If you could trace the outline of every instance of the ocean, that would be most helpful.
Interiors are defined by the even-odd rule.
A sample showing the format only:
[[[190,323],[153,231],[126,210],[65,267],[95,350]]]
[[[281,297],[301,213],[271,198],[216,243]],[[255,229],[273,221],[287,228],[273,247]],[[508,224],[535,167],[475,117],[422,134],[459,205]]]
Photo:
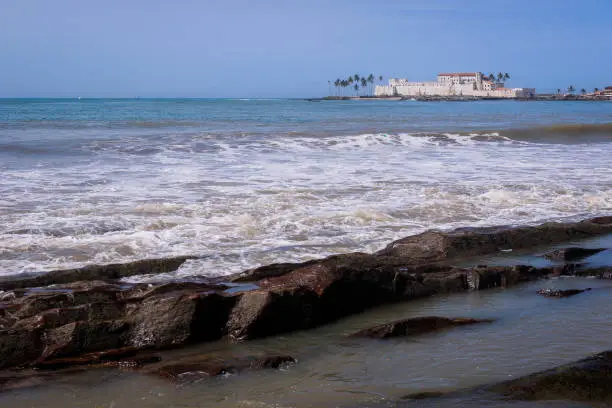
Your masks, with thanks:
[[[379,250],[392,240],[433,228],[446,229],[468,226],[539,224],[544,221],[577,219],[612,213],[612,102],[545,102],[489,101],[467,102],[368,101],[310,101],[278,99],[0,99],[0,275],[31,273],[83,266],[179,255],[199,256],[165,278],[225,275],[267,263],[305,260],[338,253]]]

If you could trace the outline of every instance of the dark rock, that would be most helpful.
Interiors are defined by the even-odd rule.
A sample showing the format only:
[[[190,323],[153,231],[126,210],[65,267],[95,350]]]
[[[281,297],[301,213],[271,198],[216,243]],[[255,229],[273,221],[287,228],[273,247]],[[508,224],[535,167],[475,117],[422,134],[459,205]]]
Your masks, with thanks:
[[[600,217],[595,219],[572,223],[549,223],[538,226],[514,227],[502,227],[459,229],[451,232],[428,231],[421,234],[401,239],[390,244],[384,250],[377,252],[378,256],[392,256],[405,258],[407,263],[420,264],[445,261],[458,258],[494,253],[498,252],[503,249],[512,249],[529,248],[599,235],[612,232],[612,217]]]
[[[148,372],[178,382],[191,382],[206,377],[216,376],[228,374],[235,374],[246,370],[269,369],[278,369],[284,366],[297,363],[293,357],[286,355],[272,355],[263,357],[255,357],[251,356],[245,357],[223,359],[218,357],[193,359],[190,361],[168,364]]]
[[[375,305],[443,293],[449,293],[506,286],[547,276],[551,273],[551,268],[539,269],[523,266],[462,269],[445,266],[405,266],[401,258],[372,256],[365,254],[346,254],[326,258],[280,276],[264,279],[258,282],[260,289],[244,292],[232,311],[225,330],[232,340],[240,341],[292,331],[306,329],[327,323],[341,317],[360,312]]]
[[[406,399],[415,400],[419,400],[431,398],[435,398],[440,397],[445,395],[445,393],[444,392],[436,391],[426,391],[424,392],[413,393],[400,398],[403,400],[408,400]]]
[[[612,351],[607,351],[588,358],[572,363],[517,379],[486,387],[487,391],[495,392],[509,398],[523,400],[567,400],[612,403]]]
[[[489,319],[457,318],[450,318],[434,316],[420,317],[406,319],[379,325],[371,328],[365,329],[351,335],[353,337],[365,337],[382,339],[397,337],[413,336],[454,327],[482,323],[490,323],[495,320]]]
[[[126,347],[124,348],[84,354],[76,357],[71,357],[48,359],[42,359],[33,364],[36,369],[51,369],[55,370],[69,367],[85,365],[92,366],[114,367],[125,368],[135,368],[161,361],[161,357],[154,354],[139,354],[140,349],[132,347]]]
[[[612,227],[606,218],[572,224],[547,224],[539,227],[463,230],[447,233],[430,232],[398,241],[378,255],[359,253],[338,255],[299,264],[278,264],[255,269],[241,279],[250,280],[262,277],[253,288],[226,292],[226,287],[212,280],[206,283],[178,282],[163,284],[118,284],[105,281],[139,273],[163,272],[177,268],[187,257],[84,268],[15,281],[3,280],[0,287],[11,287],[10,292],[4,293],[0,302],[0,368],[37,364],[68,364],[66,359],[89,358],[87,354],[128,347],[139,349],[161,349],[228,337],[233,340],[244,340],[315,327],[380,304],[438,294],[507,286],[548,276],[555,271],[551,268],[534,268],[526,266],[459,268],[439,262],[461,255],[482,253],[507,244],[529,245],[608,232]],[[52,281],[53,286],[37,287]],[[77,283],[72,279],[85,279]]]
[[[0,323],[4,326],[0,333],[0,368],[32,364],[38,367],[59,367],[107,362],[109,350],[131,347],[136,350],[173,347],[188,343],[218,339],[222,337],[231,310],[240,296],[226,296],[212,285],[191,283],[158,285],[114,285],[101,282],[86,282],[81,285],[74,283],[41,290],[25,291],[18,297],[0,307]],[[141,364],[133,361],[120,364],[129,365]],[[101,352],[106,354],[91,354]]]
[[[575,271],[573,275],[577,276],[586,277],[595,277],[601,279],[612,279],[612,267],[601,267],[597,268],[580,268]]]
[[[38,358],[43,351],[44,347],[42,340],[42,330],[38,329],[16,330],[0,330],[0,369],[8,367],[22,365]]]
[[[178,257],[156,259],[149,259],[126,263],[103,265],[91,265],[75,269],[59,270],[37,275],[24,277],[18,276],[8,276],[0,278],[0,291],[5,291],[19,288],[40,287],[57,284],[86,281],[107,280],[116,280],[127,277],[138,275],[168,273],[176,270],[187,260],[197,258],[188,256],[180,256]]]
[[[225,324],[237,298],[217,293],[201,292],[187,290],[154,294],[140,301],[128,304],[126,316],[131,325],[127,337],[126,344],[137,347],[167,347],[200,341],[214,340],[222,337]]]
[[[537,294],[547,297],[558,297],[556,298],[564,297],[568,297],[573,296],[586,291],[591,291],[591,287],[583,290],[575,289],[564,290],[544,289],[537,290]]]
[[[573,261],[582,259],[594,255],[607,249],[603,248],[598,248],[594,249],[575,247],[569,247],[555,250],[548,253],[544,254],[544,258],[545,257],[552,260],[563,261]]]
[[[230,277],[230,282],[246,282],[257,281],[266,278],[281,276],[296,269],[310,265],[320,261],[318,260],[309,261],[300,263],[275,263],[250,269]]]

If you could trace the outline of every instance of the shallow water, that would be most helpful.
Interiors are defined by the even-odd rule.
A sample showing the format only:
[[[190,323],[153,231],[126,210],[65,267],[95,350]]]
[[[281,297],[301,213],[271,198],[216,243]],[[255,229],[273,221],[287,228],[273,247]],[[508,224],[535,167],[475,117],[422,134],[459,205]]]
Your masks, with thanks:
[[[54,382],[47,386],[0,394],[0,406],[15,407],[129,407],[134,408],[157,407],[341,407],[392,406],[398,398],[414,392],[452,390],[505,380],[573,361],[612,348],[612,328],[609,323],[609,300],[612,293],[612,281],[589,279],[564,278],[536,282],[508,289],[499,289],[434,297],[377,308],[317,329],[235,345],[219,342],[167,353],[165,360],[199,353],[234,354],[288,353],[298,359],[298,364],[280,371],[261,371],[208,379],[180,387],[150,376],[106,370],[94,370]],[[493,323],[467,326],[405,339],[378,340],[347,338],[349,334],[363,328],[397,319],[425,315],[460,316],[498,319]],[[594,290],[566,299],[549,299],[534,294],[538,288],[587,288]],[[507,406],[487,395],[466,397],[460,404],[466,406]],[[422,406],[457,406],[457,400],[438,400]],[[582,406],[566,404],[560,406]]]
[[[199,255],[207,258],[187,263],[173,276],[222,275],[266,263],[303,260],[335,253],[379,250],[392,240],[429,229],[484,225],[536,223],[553,219],[575,219],[612,212],[612,126],[612,102],[498,102],[452,103],[368,101],[333,101],[317,103],[295,100],[58,100],[0,100],[0,274],[40,271],[172,255]]]

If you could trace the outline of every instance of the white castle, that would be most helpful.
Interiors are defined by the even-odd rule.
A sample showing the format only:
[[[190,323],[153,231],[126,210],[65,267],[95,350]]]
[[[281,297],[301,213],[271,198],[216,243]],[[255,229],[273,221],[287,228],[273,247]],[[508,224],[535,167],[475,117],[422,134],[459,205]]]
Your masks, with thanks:
[[[530,98],[535,96],[535,88],[505,88],[503,82],[496,82],[488,77],[479,72],[472,72],[470,73],[440,73],[437,77],[437,81],[425,82],[411,82],[404,78],[400,79],[393,78],[389,79],[389,84],[376,86],[375,93],[376,96],[469,96],[484,97],[507,98]]]

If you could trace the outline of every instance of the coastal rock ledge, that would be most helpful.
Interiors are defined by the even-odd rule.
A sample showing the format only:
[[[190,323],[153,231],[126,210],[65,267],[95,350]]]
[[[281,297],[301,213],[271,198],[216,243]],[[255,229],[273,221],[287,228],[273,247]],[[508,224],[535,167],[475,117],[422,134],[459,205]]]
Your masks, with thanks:
[[[497,252],[501,249],[545,245],[612,232],[612,217],[602,217],[576,223],[556,223],[533,227],[470,229],[447,233],[429,232],[397,241],[378,254],[353,253],[333,256],[300,264],[279,264],[248,271],[225,280],[230,281],[251,281],[243,290],[233,284],[216,282],[202,283],[179,282],[160,284],[128,284],[114,280],[125,273],[151,273],[142,261],[133,269],[116,266],[109,268],[88,268],[86,273],[70,272],[59,285],[46,285],[33,289],[21,280],[13,287],[10,280],[4,279],[0,295],[0,369],[12,367],[34,367],[92,353],[127,348],[141,352],[221,339],[240,341],[315,327],[380,304],[413,299],[436,294],[501,287],[545,277],[558,272],[554,267],[544,268],[522,266],[458,268],[450,262],[465,256]],[[176,259],[171,262],[155,261],[156,269],[165,271],[182,263],[185,259]],[[86,276],[85,280],[73,282],[67,276]],[[102,271],[102,276],[96,281],[92,271]],[[44,280],[36,279],[36,285]]]
[[[467,390],[447,393],[437,392],[421,392],[406,396],[403,400],[419,400],[433,398],[454,398],[468,397],[472,395],[480,395],[484,392],[499,396],[505,399],[533,401],[539,400],[562,401],[575,401],[604,404],[612,404],[612,351],[606,351],[587,358],[565,365],[512,380],[490,385],[481,386]],[[405,401],[398,406],[417,406],[418,402]]]

